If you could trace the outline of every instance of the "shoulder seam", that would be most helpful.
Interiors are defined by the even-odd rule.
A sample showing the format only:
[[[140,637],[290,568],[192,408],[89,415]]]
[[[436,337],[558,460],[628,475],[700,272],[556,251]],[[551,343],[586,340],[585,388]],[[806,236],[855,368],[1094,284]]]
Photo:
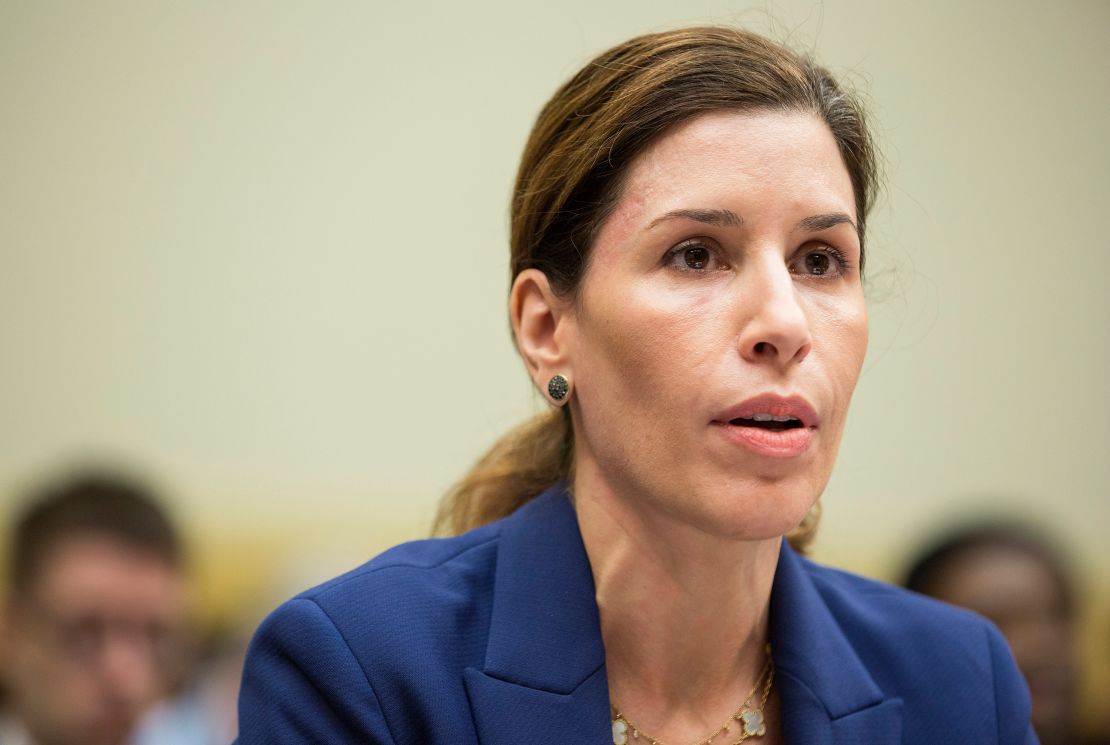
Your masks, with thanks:
[[[371,566],[365,565],[352,571],[347,575],[311,589],[297,596],[315,601],[315,597],[321,593],[343,585],[350,581],[354,581],[367,575],[391,569],[423,569],[430,570],[438,568],[451,561],[460,557],[469,552],[483,547],[499,539],[500,535],[498,533],[477,543],[467,546],[435,563],[429,564],[401,563],[390,563],[383,566]]]
[[[352,660],[362,673],[379,711],[381,712],[382,718],[393,744],[397,742],[381,702],[368,673],[355,655],[348,640],[326,609],[312,597],[302,597],[301,599],[312,604],[323,614],[344,644]]]

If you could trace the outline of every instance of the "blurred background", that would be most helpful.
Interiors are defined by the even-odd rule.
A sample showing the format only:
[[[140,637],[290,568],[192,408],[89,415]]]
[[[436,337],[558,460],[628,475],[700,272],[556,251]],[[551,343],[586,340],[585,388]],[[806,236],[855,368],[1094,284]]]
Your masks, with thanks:
[[[635,34],[701,21],[742,24],[813,55],[865,94],[885,158],[885,189],[871,223],[868,263],[872,337],[814,554],[819,561],[895,582],[918,550],[947,529],[995,516],[1034,525],[1066,559],[1080,599],[1084,726],[1096,728],[1110,698],[1110,334],[1104,223],[1110,207],[1110,4],[1103,0],[944,2],[897,0],[641,0],[411,4],[354,2],[75,2],[0,0],[0,518],[6,526],[38,483],[86,467],[114,469],[154,485],[186,535],[196,627],[246,633],[279,601],[398,542],[427,535],[438,497],[500,433],[542,407],[515,355],[508,328],[507,204],[518,157],[537,110],[563,81],[600,50]]]

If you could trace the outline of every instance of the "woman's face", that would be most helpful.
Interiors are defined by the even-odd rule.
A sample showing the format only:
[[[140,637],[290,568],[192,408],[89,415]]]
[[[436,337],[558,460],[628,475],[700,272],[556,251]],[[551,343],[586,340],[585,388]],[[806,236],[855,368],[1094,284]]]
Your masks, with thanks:
[[[668,133],[632,163],[618,205],[599,231],[579,294],[557,329],[576,388],[572,401],[576,440],[576,490],[600,490],[643,511],[726,537],[757,539],[782,535],[798,524],[828,483],[849,403],[866,351],[867,319],[859,269],[860,243],[852,184],[829,128],[814,116],[800,113],[721,113],[703,114]]]

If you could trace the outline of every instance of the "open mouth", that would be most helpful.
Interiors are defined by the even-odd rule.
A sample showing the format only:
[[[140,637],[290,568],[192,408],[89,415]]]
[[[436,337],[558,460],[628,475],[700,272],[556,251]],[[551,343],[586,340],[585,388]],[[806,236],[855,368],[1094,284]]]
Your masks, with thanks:
[[[718,414],[713,423],[726,440],[740,446],[760,456],[771,458],[794,458],[806,453],[816,439],[819,421],[815,408],[799,395],[785,396],[772,394],[766,394],[753,397],[746,401]]]
[[[728,424],[735,426],[755,428],[772,431],[781,431],[802,428],[803,424],[798,418],[791,416],[775,416],[768,414],[755,414],[750,417],[740,417],[729,420]]]

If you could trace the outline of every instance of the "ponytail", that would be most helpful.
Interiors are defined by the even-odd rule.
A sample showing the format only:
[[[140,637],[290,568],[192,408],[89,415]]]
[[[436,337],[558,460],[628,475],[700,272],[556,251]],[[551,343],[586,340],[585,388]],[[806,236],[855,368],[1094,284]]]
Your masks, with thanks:
[[[560,408],[534,417],[505,434],[483,455],[462,480],[455,484],[440,502],[433,526],[433,533],[437,535],[455,535],[504,517],[560,480],[570,481],[572,474],[573,434],[570,422],[569,408]]]

